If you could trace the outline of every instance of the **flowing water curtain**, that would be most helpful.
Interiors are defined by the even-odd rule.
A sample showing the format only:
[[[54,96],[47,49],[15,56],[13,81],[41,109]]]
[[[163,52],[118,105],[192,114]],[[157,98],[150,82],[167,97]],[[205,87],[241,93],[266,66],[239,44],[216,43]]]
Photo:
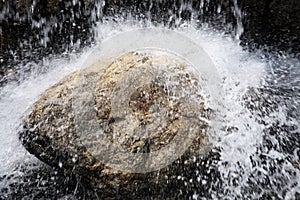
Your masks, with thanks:
[[[180,26],[192,20],[200,26],[211,25],[221,30],[225,29],[234,36],[239,37],[242,29],[240,27],[240,10],[235,0],[203,0],[199,1],[193,0],[153,0],[141,1],[125,0],[127,1],[103,0],[69,0],[65,1],[53,0],[44,1],[38,0],[27,0],[13,1],[0,1],[0,64],[2,65],[0,71],[0,85],[4,84],[12,79],[16,80],[20,78],[20,72],[14,69],[23,67],[22,71],[27,73],[31,71],[38,70],[44,71],[49,69],[41,69],[32,65],[32,61],[38,65],[43,65],[44,60],[50,57],[56,57],[62,55],[69,56],[68,52],[77,52],[81,51],[83,47],[93,44],[97,35],[101,34],[97,28],[97,22],[101,22],[105,18],[111,20],[121,20],[134,19],[158,25],[164,25],[170,28]],[[27,62],[31,66],[24,67]]]
[[[18,1],[0,1],[0,20],[1,58],[0,62],[4,65],[14,65],[23,62],[35,61],[38,62],[47,55],[78,50],[84,46],[91,43],[95,34],[93,27],[98,20],[102,18],[102,9],[104,2],[101,0],[96,1],[92,0],[85,1],[81,0],[66,1],[50,0],[46,1],[34,0],[22,0]]]

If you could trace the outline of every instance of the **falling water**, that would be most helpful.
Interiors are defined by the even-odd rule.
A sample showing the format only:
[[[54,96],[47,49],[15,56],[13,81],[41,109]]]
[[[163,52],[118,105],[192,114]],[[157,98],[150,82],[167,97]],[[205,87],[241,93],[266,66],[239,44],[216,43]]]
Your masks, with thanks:
[[[95,22],[93,29],[83,28],[72,28],[67,40],[61,40],[65,44],[59,46],[60,51],[54,51],[50,54],[44,53],[39,56],[39,60],[33,59],[24,61],[26,52],[35,54],[33,47],[29,49],[30,41],[22,41],[19,48],[26,47],[25,53],[19,55],[15,52],[11,52],[15,59],[5,62],[0,58],[4,66],[11,68],[10,62],[19,67],[12,68],[15,72],[6,74],[2,79],[6,81],[0,89],[0,160],[0,198],[40,197],[59,198],[96,198],[97,194],[87,190],[79,179],[73,182],[47,166],[26,151],[18,140],[17,131],[21,122],[21,118],[45,90],[72,72],[85,68],[86,59],[101,47],[102,42],[115,35],[139,28],[169,28],[189,38],[204,49],[213,62],[222,81],[222,88],[223,92],[222,104],[218,109],[218,122],[219,126],[213,127],[213,133],[210,139],[215,147],[217,158],[207,162],[203,161],[196,163],[199,169],[178,178],[179,189],[175,191],[177,197],[199,199],[207,198],[252,199],[265,198],[294,199],[299,198],[300,184],[300,172],[299,168],[300,152],[300,125],[300,61],[287,54],[267,53],[257,50],[251,53],[244,50],[239,44],[239,37],[243,33],[242,14],[237,4],[237,0],[234,0],[232,10],[236,21],[216,28],[211,21],[196,16],[207,13],[209,9],[209,0],[201,0],[198,9],[194,8],[193,4],[183,0],[178,4],[169,5],[169,15],[164,17],[168,20],[159,21],[159,14],[153,14],[153,9],[158,9],[165,1],[149,1],[149,4],[140,6],[146,11],[140,14],[138,10],[109,11],[119,13],[118,17],[103,16],[102,6],[107,2],[99,0],[88,16],[88,21]],[[11,5],[7,3],[3,6],[0,19],[12,18],[16,21],[29,23],[32,29],[40,31],[31,42],[37,41],[39,48],[48,49],[53,41],[50,36],[57,29],[64,30],[64,24],[59,21],[59,16],[44,17],[36,18],[37,1],[33,0],[32,4],[25,6],[27,15],[21,15],[19,10],[12,12]],[[70,2],[78,9],[70,10],[69,24],[75,27],[80,14],[84,16],[81,1],[75,1]],[[85,46],[83,40],[72,31],[84,31],[89,32],[92,42]],[[216,12],[221,13],[220,4]],[[190,20],[185,19],[186,15],[190,15]],[[234,37],[227,32],[233,32]],[[64,52],[58,55],[54,52]],[[206,171],[200,170],[205,166]]]

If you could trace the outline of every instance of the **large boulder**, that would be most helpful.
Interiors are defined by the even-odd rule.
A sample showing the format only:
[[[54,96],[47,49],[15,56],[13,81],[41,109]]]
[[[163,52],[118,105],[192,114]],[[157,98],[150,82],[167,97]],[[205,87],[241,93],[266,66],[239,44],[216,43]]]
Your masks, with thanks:
[[[127,53],[117,58],[107,67],[101,67],[100,62],[85,70],[76,72],[68,76],[46,91],[34,105],[29,114],[24,117],[23,126],[19,134],[22,142],[28,151],[49,165],[62,169],[63,173],[78,175],[93,187],[102,188],[121,188],[125,190],[138,187],[143,187],[145,182],[156,184],[166,177],[173,176],[180,173],[183,165],[187,167],[193,164],[200,155],[204,155],[209,149],[207,132],[209,128],[208,122],[213,110],[205,106],[204,100],[201,94],[201,80],[184,59],[169,53],[157,51],[136,51]]]

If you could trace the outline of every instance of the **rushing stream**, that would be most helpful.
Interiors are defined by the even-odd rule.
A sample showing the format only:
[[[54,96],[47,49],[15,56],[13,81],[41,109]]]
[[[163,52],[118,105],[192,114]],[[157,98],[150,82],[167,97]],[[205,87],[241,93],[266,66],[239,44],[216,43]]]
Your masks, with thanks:
[[[238,37],[242,32],[242,26],[239,20],[235,38],[221,30],[217,30],[205,25],[199,27],[196,20],[181,22],[170,29],[189,38],[207,53],[215,66],[217,75],[220,77],[222,90],[221,105],[218,109],[218,126],[213,127],[213,134],[209,140],[219,149],[218,158],[210,162],[200,162],[195,164],[200,168],[188,173],[188,176],[178,176],[178,189],[174,189],[174,195],[180,198],[201,199],[253,199],[263,198],[294,199],[300,198],[300,71],[300,61],[287,54],[267,53],[257,50],[251,53],[246,51],[240,46]],[[93,30],[97,33],[94,45],[82,48],[79,52],[66,52],[62,55],[47,57],[37,64],[33,62],[24,64],[18,71],[18,81],[9,81],[0,88],[0,199],[13,198],[54,198],[71,199],[98,198],[97,194],[93,194],[93,190],[89,191],[80,183],[80,179],[76,179],[75,183],[44,164],[26,151],[19,141],[17,133],[23,116],[44,91],[64,77],[74,71],[86,68],[87,59],[101,46],[102,42],[116,35],[140,28],[164,28],[164,24],[154,24],[149,20],[140,21],[133,17],[121,18],[112,18],[108,17],[98,23]],[[168,197],[168,194],[158,194],[149,198]],[[241,14],[236,4],[236,16],[238,20]],[[28,72],[24,71],[28,68],[32,69]]]

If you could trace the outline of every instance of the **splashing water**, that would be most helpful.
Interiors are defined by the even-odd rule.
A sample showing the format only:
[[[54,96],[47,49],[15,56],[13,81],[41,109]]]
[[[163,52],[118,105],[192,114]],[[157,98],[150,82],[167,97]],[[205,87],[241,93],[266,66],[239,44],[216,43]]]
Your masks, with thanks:
[[[213,128],[214,133],[210,138],[213,144],[220,149],[220,158],[210,165],[206,166],[209,175],[216,176],[216,182],[211,182],[198,171],[192,172],[193,178],[182,177],[178,179],[188,184],[193,183],[193,187],[187,187],[190,198],[199,199],[209,197],[217,199],[224,198],[235,199],[248,198],[252,199],[273,197],[285,199],[295,199],[299,197],[300,185],[300,172],[299,168],[300,152],[300,130],[299,126],[300,118],[300,62],[288,56],[282,55],[270,55],[266,57],[258,51],[251,54],[242,50],[237,40],[227,35],[222,32],[203,27],[199,28],[195,20],[189,22],[181,21],[174,30],[190,38],[205,50],[212,60],[222,81],[222,87],[223,91],[222,104],[218,111],[218,119],[219,125]],[[26,112],[45,90],[70,73],[88,67],[84,64],[91,53],[101,46],[102,41],[121,33],[139,28],[150,27],[164,27],[164,25],[154,25],[149,21],[141,21],[128,17],[124,19],[119,18],[115,19],[107,18],[96,25],[97,41],[95,46],[86,48],[80,53],[68,53],[68,58],[62,56],[55,59],[45,59],[41,66],[36,66],[30,74],[25,73],[18,83],[11,82],[0,89],[0,147],[0,191],[4,191],[1,197],[5,197],[12,193],[8,188],[26,173],[22,168],[30,163],[38,166],[42,164],[35,158],[27,153],[18,140],[17,131],[22,115]],[[238,20],[242,16],[235,2],[235,14]],[[236,32],[238,37],[242,32],[242,24],[238,21],[239,26]],[[205,196],[200,192],[204,187],[210,195]],[[72,191],[67,194],[76,194]],[[216,174],[210,172],[216,170]],[[66,194],[56,194],[61,196]]]

